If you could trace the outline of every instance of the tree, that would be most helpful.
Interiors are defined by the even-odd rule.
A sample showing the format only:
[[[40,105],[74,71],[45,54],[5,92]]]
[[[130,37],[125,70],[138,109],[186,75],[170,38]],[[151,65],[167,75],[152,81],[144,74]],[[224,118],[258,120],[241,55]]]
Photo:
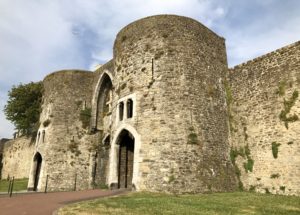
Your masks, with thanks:
[[[11,90],[8,93],[9,98],[7,104],[4,108],[4,112],[8,120],[10,120],[21,133],[27,135],[34,135],[37,130],[39,126],[39,118],[41,110],[42,97],[43,91],[43,86],[41,81],[36,83],[32,82],[27,84],[20,84],[17,86],[13,86]]]

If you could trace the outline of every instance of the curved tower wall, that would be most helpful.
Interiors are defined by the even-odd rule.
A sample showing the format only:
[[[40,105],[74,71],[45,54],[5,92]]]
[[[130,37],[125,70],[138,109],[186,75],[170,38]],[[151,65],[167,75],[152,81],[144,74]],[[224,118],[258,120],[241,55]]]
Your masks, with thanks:
[[[91,183],[91,167],[90,163],[93,158],[92,151],[91,136],[87,135],[88,129],[83,128],[82,121],[79,119],[83,109],[91,107],[91,103],[93,76],[92,72],[73,70],[55,72],[49,75],[43,80],[44,88],[44,93],[42,111],[40,118],[40,124],[39,133],[36,140],[35,151],[40,153],[42,157],[42,163],[38,187],[38,190],[43,190],[46,183],[46,176],[49,175],[48,180],[48,190],[73,190],[75,185],[75,176],[77,189],[84,189],[89,187]],[[35,175],[35,167],[33,162],[30,175],[29,188],[33,188]]]
[[[216,191],[231,190],[236,187],[236,180],[233,169],[228,157],[229,153],[228,138],[227,110],[223,82],[227,68],[227,64],[224,40],[204,26],[192,19],[176,16],[165,15],[145,18],[137,21],[127,26],[118,33],[114,46],[115,78],[114,83],[115,87],[114,106],[118,107],[118,102],[127,97],[134,97],[134,118],[118,121],[118,108],[114,112],[115,121],[112,127],[115,141],[119,131],[123,128],[134,128],[138,134],[135,151],[135,168],[133,180],[137,189],[144,190],[186,192],[201,192],[211,190]],[[116,182],[116,177],[111,175],[110,182]],[[111,163],[116,163],[118,159],[111,159]],[[115,170],[112,164],[110,175]]]

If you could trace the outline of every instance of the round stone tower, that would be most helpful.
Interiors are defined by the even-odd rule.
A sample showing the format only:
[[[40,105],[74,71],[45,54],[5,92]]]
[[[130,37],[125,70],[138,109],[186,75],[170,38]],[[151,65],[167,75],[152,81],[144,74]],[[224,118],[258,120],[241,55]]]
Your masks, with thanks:
[[[90,140],[88,140],[87,127],[90,121],[84,122],[84,117],[88,117],[91,105],[93,74],[92,72],[76,70],[64,70],[49,74],[43,81],[44,91],[43,97],[42,112],[40,116],[40,125],[37,136],[35,146],[35,152],[33,157],[28,187],[30,190],[43,191],[47,183],[48,190],[72,190],[85,189],[89,188],[91,180],[91,172],[89,163],[91,159]]]
[[[133,187],[139,190],[178,192],[228,191],[236,188],[237,182],[232,165],[229,158],[229,146],[228,141],[229,135],[226,99],[224,88],[224,82],[227,65],[224,39],[220,37],[209,29],[193,19],[171,15],[159,15],[145,18],[129,24],[118,33],[114,45],[114,68],[112,118],[111,133],[112,139],[111,146],[108,183],[112,186],[125,187]]]

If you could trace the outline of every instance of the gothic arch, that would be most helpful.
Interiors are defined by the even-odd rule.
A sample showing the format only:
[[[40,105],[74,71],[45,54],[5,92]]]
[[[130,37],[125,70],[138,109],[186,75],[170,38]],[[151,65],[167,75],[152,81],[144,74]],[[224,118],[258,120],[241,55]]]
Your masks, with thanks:
[[[97,119],[100,113],[99,113],[98,109],[99,103],[99,99],[101,99],[101,95],[103,96],[103,94],[101,93],[105,93],[105,92],[101,92],[110,81],[111,87],[112,89],[114,85],[113,82],[113,77],[111,73],[107,70],[105,70],[101,75],[96,85],[93,96],[92,101],[91,128],[91,130],[96,130],[97,128]]]
[[[42,176],[42,166],[43,160],[42,155],[38,152],[36,152],[34,156],[33,156],[31,168],[29,179],[28,188],[28,190],[38,191],[39,187]]]
[[[112,141],[110,155],[110,163],[108,183],[111,188],[126,188],[139,189],[138,186],[139,156],[140,149],[141,145],[141,140],[140,136],[134,128],[130,125],[126,124],[117,129],[116,134]],[[120,157],[120,153],[122,153],[122,147],[127,148],[124,150],[130,153],[134,152],[132,157],[126,157],[127,161],[132,159],[132,166],[128,166],[127,168],[132,168],[131,172],[124,176],[120,176],[120,170],[123,175],[125,170],[120,169],[120,162],[122,162],[122,154]],[[125,177],[130,181],[125,182]],[[130,139],[134,141],[130,142]],[[127,183],[126,185],[125,187],[125,183]],[[124,141],[125,138],[125,143]]]

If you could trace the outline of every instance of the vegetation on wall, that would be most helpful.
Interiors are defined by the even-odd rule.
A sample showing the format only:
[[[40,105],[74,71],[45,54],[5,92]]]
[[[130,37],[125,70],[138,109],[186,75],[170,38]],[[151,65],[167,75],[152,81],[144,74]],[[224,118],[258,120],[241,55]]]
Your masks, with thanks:
[[[281,144],[276,142],[272,142],[272,153],[274,158],[276,159],[278,156],[279,147]]]
[[[86,129],[89,127],[91,116],[91,108],[87,108],[80,111],[80,121],[82,122],[82,126],[85,130]]]
[[[242,156],[243,155],[242,148],[241,148],[238,150],[234,148],[231,148],[230,153],[230,158],[232,163],[234,167],[235,173],[238,179],[239,187],[239,188],[242,192],[243,188],[244,190],[243,185],[240,178],[241,177],[241,173],[236,163],[236,159],[238,155]]]
[[[35,136],[39,126],[39,120],[41,109],[42,98],[43,92],[43,86],[42,82],[33,82],[26,84],[20,84],[17,86],[13,86],[11,90],[8,93],[8,101],[4,108],[4,112],[7,119],[13,123],[17,130],[21,131],[22,134]]]
[[[250,149],[248,145],[247,144],[244,148],[242,147],[238,149],[236,148],[231,148],[230,153],[230,157],[231,161],[234,166],[236,175],[237,175],[239,182],[239,187],[242,191],[243,187],[242,183],[240,179],[241,173],[236,163],[236,159],[239,155],[240,156],[248,160],[246,161],[248,162],[243,163],[244,168],[246,172],[246,173],[251,172],[253,171],[254,161],[251,157],[251,154]]]
[[[269,177],[272,179],[279,178],[280,176],[280,174],[276,173],[277,174],[273,174]]]
[[[244,162],[244,167],[247,173],[249,171],[252,172],[253,170],[254,161],[250,156],[250,150],[248,145],[246,145],[244,149],[246,158],[247,158],[247,162],[245,164]]]
[[[74,156],[78,156],[82,153],[81,152],[78,147],[78,143],[73,140],[71,140],[69,145],[68,146],[69,150],[73,153],[76,155]]]
[[[277,90],[276,93],[277,94],[281,96],[284,96],[286,88],[286,81],[285,80],[280,82]]]
[[[285,186],[280,186],[280,190],[284,192],[285,192]]]
[[[189,129],[189,133],[190,132],[188,136],[188,140],[187,144],[198,144],[199,142],[197,134],[196,135],[194,127],[190,127]]]
[[[296,90],[295,90],[292,95],[290,99],[286,100],[287,99],[284,99],[283,104],[284,108],[281,112],[279,116],[280,120],[284,122],[285,127],[288,129],[288,124],[296,121],[299,120],[298,116],[295,114],[288,116],[288,115],[290,112],[292,107],[294,106],[297,99],[299,95],[298,91]]]

